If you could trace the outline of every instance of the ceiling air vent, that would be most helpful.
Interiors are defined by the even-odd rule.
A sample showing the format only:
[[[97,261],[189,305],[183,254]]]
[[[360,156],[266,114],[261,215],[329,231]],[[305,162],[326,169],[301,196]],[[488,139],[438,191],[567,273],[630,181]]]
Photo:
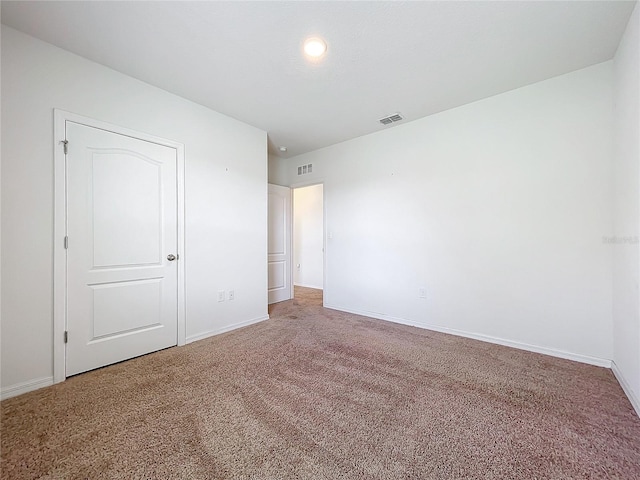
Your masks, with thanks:
[[[379,118],[379,122],[384,125],[389,125],[389,124],[403,120],[403,118],[401,114],[400,113],[396,113],[380,119]]]

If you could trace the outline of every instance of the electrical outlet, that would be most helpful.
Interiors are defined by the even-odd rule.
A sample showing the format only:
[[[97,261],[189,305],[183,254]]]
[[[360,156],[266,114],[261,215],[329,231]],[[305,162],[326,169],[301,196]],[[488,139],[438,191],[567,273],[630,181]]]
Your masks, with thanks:
[[[235,295],[234,290],[229,290],[228,293],[228,300],[232,301],[233,299],[234,301]]]
[[[426,290],[423,286],[422,288],[419,288],[419,297],[422,298],[426,298]]]
[[[224,290],[220,290],[219,292],[218,290],[218,302],[222,302],[225,301],[225,292]]]

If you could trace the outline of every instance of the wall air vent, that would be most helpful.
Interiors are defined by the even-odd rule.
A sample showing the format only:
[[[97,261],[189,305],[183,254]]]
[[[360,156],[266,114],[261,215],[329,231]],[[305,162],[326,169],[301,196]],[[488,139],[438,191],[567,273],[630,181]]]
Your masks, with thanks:
[[[308,164],[306,165],[298,166],[297,169],[297,175],[303,175],[312,173],[312,164]]]
[[[400,113],[396,113],[380,119],[379,118],[379,122],[383,125],[387,125],[403,120],[403,118],[401,114]]]

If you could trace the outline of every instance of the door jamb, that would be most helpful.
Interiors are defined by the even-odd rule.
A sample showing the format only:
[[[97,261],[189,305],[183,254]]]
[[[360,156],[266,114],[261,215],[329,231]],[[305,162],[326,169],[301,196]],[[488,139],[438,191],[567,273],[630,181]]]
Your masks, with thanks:
[[[58,109],[54,109],[54,179],[53,268],[53,379],[55,384],[65,380],[66,348],[64,341],[64,333],[66,329],[67,303],[66,299],[67,287],[67,253],[64,242],[67,230],[67,191],[65,143],[66,137],[66,122],[72,122],[176,149],[177,169],[176,175],[177,189],[177,253],[179,261],[177,263],[177,296],[177,346],[186,345],[185,260],[185,192],[184,188],[185,178],[184,144]]]

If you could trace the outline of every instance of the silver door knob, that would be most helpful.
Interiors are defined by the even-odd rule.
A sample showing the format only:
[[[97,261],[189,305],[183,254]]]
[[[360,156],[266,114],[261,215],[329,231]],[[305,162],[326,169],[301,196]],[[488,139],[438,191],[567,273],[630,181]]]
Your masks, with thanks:
[[[170,254],[167,256],[167,260],[170,261],[174,261],[177,257],[173,254]]]

